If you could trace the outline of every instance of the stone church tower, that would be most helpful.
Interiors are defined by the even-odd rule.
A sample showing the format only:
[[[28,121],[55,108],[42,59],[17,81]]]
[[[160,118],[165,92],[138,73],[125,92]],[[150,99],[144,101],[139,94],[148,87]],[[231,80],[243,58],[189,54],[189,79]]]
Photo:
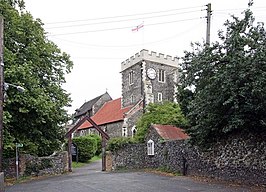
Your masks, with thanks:
[[[150,52],[147,50],[141,50],[141,51],[128,59],[121,64],[122,84],[122,107],[133,105],[142,100],[144,101],[144,106],[150,103],[165,101],[175,101],[176,86],[178,79],[178,59],[168,55],[166,56],[163,54],[158,54],[155,52],[148,53]]]
[[[124,122],[122,130],[122,136],[130,136],[134,135],[136,131],[135,126],[137,120],[143,112],[143,109],[150,103],[154,103],[165,101],[175,101],[175,97],[177,89],[178,77],[178,59],[171,56],[162,54],[158,54],[155,52],[150,52],[147,50],[141,50],[141,51],[128,59],[121,64],[122,84],[122,108],[130,106],[133,106],[130,111],[125,114]]]

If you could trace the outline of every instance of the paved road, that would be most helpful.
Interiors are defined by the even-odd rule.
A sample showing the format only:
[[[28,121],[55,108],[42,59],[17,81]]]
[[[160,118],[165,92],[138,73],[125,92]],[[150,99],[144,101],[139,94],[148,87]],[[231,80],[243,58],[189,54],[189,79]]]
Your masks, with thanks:
[[[6,192],[189,192],[235,192],[246,192],[250,191],[248,188],[232,186],[227,186],[220,184],[206,183],[192,180],[191,178],[179,176],[177,177],[164,176],[152,173],[138,172],[123,172],[109,173],[100,171],[101,162],[99,161],[90,164],[82,168],[74,169],[73,173],[65,175],[46,178],[27,182],[8,187],[6,188]]]

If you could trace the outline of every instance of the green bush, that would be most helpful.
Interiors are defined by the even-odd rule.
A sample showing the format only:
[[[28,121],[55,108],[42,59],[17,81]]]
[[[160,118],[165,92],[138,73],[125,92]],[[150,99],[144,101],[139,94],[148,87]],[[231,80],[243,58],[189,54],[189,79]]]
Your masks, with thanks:
[[[102,151],[101,138],[99,135],[93,134],[88,136],[94,139],[95,139],[96,144],[95,148],[96,146],[95,150],[95,154],[96,156],[100,155]]]
[[[96,154],[97,150],[97,139],[93,136],[88,135],[90,136],[85,136],[77,137],[73,138],[73,144],[74,142],[77,146],[78,150],[78,158],[80,162],[87,162],[89,160]]]
[[[133,138],[138,142],[144,142],[145,137],[147,133],[148,128],[153,124],[161,124],[166,125],[168,124],[173,125],[184,128],[188,125],[188,122],[181,110],[179,104],[171,102],[164,102],[162,103],[150,103],[147,107],[146,111],[140,118],[137,122],[137,133],[135,137]]]
[[[114,151],[120,149],[122,147],[124,146],[122,145],[136,143],[136,141],[132,138],[119,137],[117,138],[113,138],[108,141],[107,149],[111,151]]]

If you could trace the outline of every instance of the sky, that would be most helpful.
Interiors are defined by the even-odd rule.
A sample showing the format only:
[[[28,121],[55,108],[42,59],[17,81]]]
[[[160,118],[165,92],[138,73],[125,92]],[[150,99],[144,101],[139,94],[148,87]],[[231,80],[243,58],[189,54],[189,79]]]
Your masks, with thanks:
[[[176,0],[134,0],[130,1],[122,0],[99,0],[95,1],[77,0],[24,0],[26,5],[26,10],[31,13],[35,19],[39,18],[44,24],[44,28],[47,33],[48,39],[52,41],[63,51],[69,54],[74,65],[71,73],[66,75],[66,83],[62,86],[67,92],[71,94],[72,106],[66,109],[70,115],[85,102],[90,100],[108,91],[113,99],[121,97],[121,63],[132,56],[144,49],[161,53],[175,57],[182,57],[184,54],[184,50],[191,50],[190,46],[191,42],[203,42],[206,38],[206,4],[211,3],[212,14],[211,19],[211,42],[217,41],[217,31],[224,28],[223,24],[227,19],[231,19],[231,15],[241,17],[241,12],[247,8],[249,0],[188,0],[184,1]],[[253,12],[257,22],[266,22],[266,0],[254,0],[254,4],[251,9]],[[137,31],[131,31],[139,25],[144,25]]]

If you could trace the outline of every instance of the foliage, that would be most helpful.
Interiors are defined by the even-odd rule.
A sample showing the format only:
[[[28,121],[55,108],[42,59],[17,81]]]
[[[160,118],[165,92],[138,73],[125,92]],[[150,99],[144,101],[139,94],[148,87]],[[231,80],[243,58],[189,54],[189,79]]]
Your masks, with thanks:
[[[84,166],[88,164],[79,162],[78,163],[74,161],[72,163],[72,168],[79,168]]]
[[[207,46],[198,43],[192,44],[193,52],[185,52],[184,61],[182,65],[183,72],[183,76],[181,77],[182,89],[186,89],[189,87],[194,87],[192,101],[187,101],[188,117],[192,126],[187,131],[195,142],[200,145],[205,145],[209,142],[213,142],[233,132],[239,132],[260,133],[266,131],[266,40],[266,33],[263,24],[254,25],[254,18],[251,11],[248,8],[244,13],[244,18],[242,19],[232,16],[232,21],[227,20],[225,23],[226,31],[218,31],[219,41]]]
[[[160,172],[172,174],[175,176],[181,176],[181,173],[178,171],[174,171],[171,169],[169,168],[171,167],[165,166],[161,166],[156,169],[156,170]]]
[[[63,52],[52,42],[47,39],[46,34],[43,28],[43,24],[40,19],[35,20],[30,13],[25,11],[23,0],[18,0],[14,1],[8,0],[0,0],[0,13],[4,18],[4,40],[5,82],[19,85],[25,88],[26,92],[20,93],[14,88],[10,87],[6,92],[7,96],[4,107],[4,151],[7,156],[11,154],[16,142],[24,144],[23,151],[29,153],[41,156],[49,155],[59,148],[60,144],[63,139],[63,126],[68,119],[68,115],[64,107],[68,106],[71,101],[68,93],[62,88],[62,84],[65,83],[65,74],[70,72],[73,64],[70,60],[70,56]]]
[[[95,155],[97,156],[92,157],[89,162],[93,162],[103,159],[101,158],[103,157],[99,156]]]
[[[84,166],[88,164],[86,163],[78,162],[78,163],[74,161],[72,163],[72,168],[79,168]],[[101,158],[100,156],[95,156],[93,157],[89,160],[89,163],[94,162],[102,159]]]
[[[95,139],[96,143],[95,150],[95,155],[97,156],[101,154],[102,150],[101,137],[99,135],[95,134],[92,134],[87,137],[93,137],[91,138]]]
[[[97,151],[98,143],[96,137],[88,135],[89,136],[85,136],[77,137],[73,138],[73,144],[74,142],[77,146],[78,150],[78,158],[80,162],[86,162],[92,158],[96,153]]]
[[[189,112],[189,107],[188,109],[189,104],[193,99],[193,92],[189,89],[183,89],[180,87],[178,87],[178,92],[179,94],[177,96],[178,102],[182,111],[185,116],[187,116]]]
[[[115,151],[121,148],[125,145],[128,144],[132,144],[137,142],[132,138],[126,137],[118,137],[116,138],[111,138],[108,142],[107,150],[114,151]]]
[[[148,129],[151,124],[159,124],[168,125],[166,124],[174,125],[180,127],[184,127],[188,125],[188,123],[181,111],[179,104],[174,103],[170,102],[165,102],[163,103],[149,104],[146,111],[137,122],[137,133],[135,137],[136,141],[141,142],[143,142]]]

